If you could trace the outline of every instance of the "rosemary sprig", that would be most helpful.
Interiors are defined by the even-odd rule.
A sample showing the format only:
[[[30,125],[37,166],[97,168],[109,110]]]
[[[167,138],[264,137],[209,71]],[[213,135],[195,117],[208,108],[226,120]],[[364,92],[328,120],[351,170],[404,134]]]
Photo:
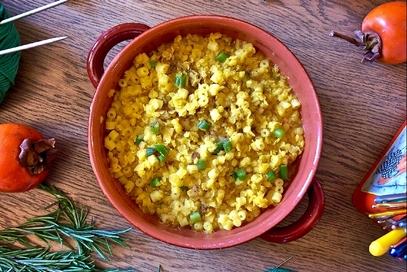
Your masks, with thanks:
[[[95,267],[93,261],[88,261],[89,256],[85,255],[77,254],[73,251],[50,252],[48,248],[12,249],[0,246],[0,271],[7,269],[6,271],[94,271]]]
[[[56,210],[44,216],[35,217],[18,226],[0,230],[0,272],[5,271],[101,271],[120,271],[118,270],[99,270],[95,268],[93,261],[89,261],[91,252],[96,252],[104,261],[109,261],[109,256],[113,256],[111,242],[128,248],[121,235],[127,232],[132,228],[122,230],[110,231],[94,229],[96,223],[92,220],[86,221],[90,210],[86,207],[79,207],[67,196],[60,190],[53,186],[42,183],[37,188],[49,193],[57,198],[56,202],[46,208],[57,206]],[[51,242],[56,242],[71,249],[66,251],[51,252]],[[48,245],[44,248],[33,242],[28,236],[33,235]],[[20,248],[14,245],[19,244],[27,248]],[[75,246],[68,242],[69,237]],[[15,248],[6,247],[7,244]]]
[[[48,247],[46,248],[11,249],[6,247],[0,246],[0,271],[24,271],[31,272],[54,271],[65,271],[72,272],[76,271],[91,272],[118,272],[122,270],[112,269],[101,270],[96,268],[94,261],[90,260],[90,256],[78,254],[71,250],[66,251],[50,252]]]

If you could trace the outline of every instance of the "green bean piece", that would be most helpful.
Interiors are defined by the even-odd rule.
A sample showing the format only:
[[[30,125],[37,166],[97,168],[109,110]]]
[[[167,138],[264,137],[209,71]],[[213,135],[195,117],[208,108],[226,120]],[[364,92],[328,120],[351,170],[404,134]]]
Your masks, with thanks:
[[[160,133],[160,126],[159,122],[155,121],[151,123],[150,126],[150,131],[154,134],[156,135]]]
[[[288,170],[288,166],[286,165],[280,165],[280,178],[284,180],[289,180]]]
[[[199,161],[198,159],[197,166],[198,170],[205,170],[207,165],[206,166],[206,161],[202,159],[200,159]]]
[[[229,139],[222,139],[224,140],[220,140],[216,143],[216,147],[213,153],[213,154],[217,154],[221,151],[223,150],[226,153],[230,152],[232,149],[232,145]]]
[[[273,133],[277,138],[282,139],[285,135],[285,130],[281,128],[277,128],[279,129],[275,129],[273,132]]]
[[[150,183],[150,186],[153,187],[158,187],[160,184],[160,178],[156,177],[152,179]]]
[[[227,140],[223,140],[222,145],[223,145],[223,149],[225,152],[226,153],[230,152],[232,149],[232,145],[229,139],[225,139]]]
[[[165,156],[161,154],[157,157],[159,161],[160,162],[164,162],[166,160],[166,156]]]
[[[146,156],[150,156],[154,154],[156,151],[156,149],[152,147],[147,147],[146,150]]]
[[[200,130],[204,130],[205,131],[209,130],[211,126],[212,125],[205,120],[202,120],[198,125],[198,127]]]
[[[201,221],[201,216],[199,212],[197,211],[196,211],[190,214],[190,220],[192,224],[194,224]]]
[[[216,60],[222,63],[226,61],[226,60],[229,56],[227,53],[223,52],[222,52],[216,56]]]
[[[151,68],[155,68],[157,64],[157,61],[155,60],[151,60],[150,59],[149,64]]]
[[[239,180],[244,181],[247,177],[246,171],[242,169],[240,169],[236,171],[237,176]]]
[[[185,73],[177,73],[175,79],[175,85],[179,88],[185,88],[186,82],[187,77]]]
[[[213,154],[217,154],[221,151],[223,150],[223,141],[219,141],[216,143],[216,147],[214,151],[213,150]]]
[[[267,173],[266,177],[267,175],[267,180],[272,183],[277,179],[277,175],[275,171],[271,170]]]
[[[157,145],[154,145],[154,147],[161,155],[166,156],[167,156],[168,152],[169,152],[167,148],[163,145],[159,144],[155,144]]]
[[[141,144],[140,143],[144,140],[144,135],[142,134],[140,135],[138,135],[134,141],[134,142],[137,146]]]

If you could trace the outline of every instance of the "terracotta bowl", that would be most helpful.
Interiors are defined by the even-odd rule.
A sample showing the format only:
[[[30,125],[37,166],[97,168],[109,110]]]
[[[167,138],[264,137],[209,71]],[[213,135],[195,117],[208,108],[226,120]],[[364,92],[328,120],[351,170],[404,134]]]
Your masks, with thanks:
[[[234,246],[258,237],[273,242],[288,242],[299,238],[311,230],[319,220],[323,212],[325,201],[324,193],[320,183],[314,177],[318,164],[322,147],[323,127],[319,102],[313,85],[303,66],[284,44],[267,32],[247,22],[228,17],[209,15],[196,15],[174,19],[152,27],[137,23],[128,23],[116,26],[103,33],[95,42],[89,53],[87,61],[87,69],[90,80],[96,89],[90,109],[88,136],[88,145],[91,164],[100,187],[110,202],[124,218],[141,231],[164,242],[186,248],[203,249],[216,249]],[[122,185],[110,175],[103,138],[106,134],[101,117],[105,118],[112,100],[108,96],[109,89],[117,87],[119,80],[130,66],[134,57],[141,52],[147,53],[164,43],[172,41],[176,35],[196,34],[207,35],[213,32],[220,32],[232,38],[244,40],[250,42],[273,62],[277,64],[286,76],[302,104],[302,116],[305,140],[305,149],[298,163],[298,171],[286,191],[280,204],[264,211],[254,221],[229,231],[222,230],[208,234],[187,229],[175,228],[159,223],[157,218],[143,213],[135,203],[126,194]],[[309,205],[303,216],[297,221],[286,227],[276,227],[297,205],[308,191]],[[131,40],[125,48],[119,52],[104,71],[104,61],[107,54],[114,46],[125,40]]]

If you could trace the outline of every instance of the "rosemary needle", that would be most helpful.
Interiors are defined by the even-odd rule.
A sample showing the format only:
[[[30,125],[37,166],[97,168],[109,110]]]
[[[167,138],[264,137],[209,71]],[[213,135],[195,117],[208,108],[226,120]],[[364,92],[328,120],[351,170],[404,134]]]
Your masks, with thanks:
[[[90,209],[86,207],[79,207],[67,196],[60,190],[55,187],[42,183],[37,188],[49,193],[55,197],[57,201],[48,207],[58,206],[56,210],[44,216],[35,217],[18,226],[0,230],[0,272],[5,271],[26,271],[30,272],[51,271],[107,271],[111,272],[118,271],[124,271],[115,269],[105,270],[97,270],[89,255],[93,252],[97,253],[103,260],[109,261],[109,256],[113,256],[112,251],[112,243],[125,247],[129,247],[121,236],[132,228],[121,230],[108,231],[95,229],[95,222],[86,220]],[[66,251],[50,252],[51,246],[50,242],[56,242],[67,247],[71,249]],[[31,241],[30,235],[37,237],[47,245],[45,248],[38,245]],[[68,238],[76,244],[76,249],[69,243]],[[15,244],[19,244],[25,248],[19,247]]]
[[[0,255],[2,256],[0,264],[0,271],[25,271],[29,272],[56,271],[70,271],[97,272],[101,271],[108,272],[130,271],[128,270],[120,270],[114,269],[100,270],[95,267],[94,261],[90,260],[90,256],[82,255],[78,254],[73,251],[66,251],[50,252],[48,248],[11,249],[0,246]]]

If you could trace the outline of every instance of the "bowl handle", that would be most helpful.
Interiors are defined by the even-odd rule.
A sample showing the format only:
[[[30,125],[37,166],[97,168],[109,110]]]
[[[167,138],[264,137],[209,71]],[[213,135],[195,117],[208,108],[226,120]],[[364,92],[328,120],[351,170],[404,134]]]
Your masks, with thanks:
[[[87,59],[87,70],[88,76],[91,82],[96,89],[98,86],[104,72],[104,61],[109,51],[115,46],[121,42],[127,40],[133,39],[147,30],[151,28],[145,24],[137,23],[125,23],[113,27],[100,35],[95,42],[92,47],[88,54]]]
[[[282,227],[276,227],[271,229],[260,236],[259,237],[267,241],[277,243],[284,243],[292,241],[300,238],[306,234],[313,229],[313,227],[317,224],[323,213],[325,204],[325,195],[321,184],[318,179],[314,178],[308,191],[309,203],[307,208],[305,212],[300,219],[288,226]]]

